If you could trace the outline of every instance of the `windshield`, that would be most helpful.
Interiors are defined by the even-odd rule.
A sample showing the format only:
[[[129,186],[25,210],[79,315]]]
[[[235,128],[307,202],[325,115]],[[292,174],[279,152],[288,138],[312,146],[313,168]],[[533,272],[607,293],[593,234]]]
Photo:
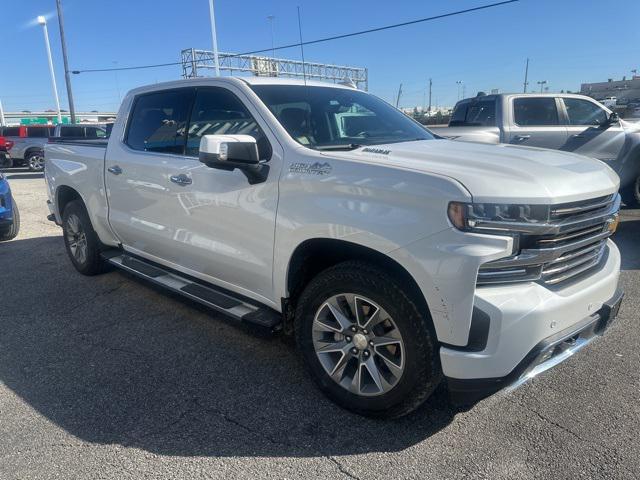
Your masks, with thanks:
[[[377,97],[355,90],[341,88],[295,85],[255,85],[251,87],[271,111],[295,141],[307,147],[320,150],[356,148],[360,146],[434,139],[433,135],[420,125]]]

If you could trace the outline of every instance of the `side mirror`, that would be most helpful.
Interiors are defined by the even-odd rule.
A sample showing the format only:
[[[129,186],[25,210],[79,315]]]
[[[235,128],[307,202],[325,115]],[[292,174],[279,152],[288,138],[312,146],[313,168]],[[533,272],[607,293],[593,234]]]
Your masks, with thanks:
[[[257,143],[254,137],[247,135],[205,135],[201,138],[199,152],[199,160],[209,167],[228,171],[232,171],[238,169],[242,171],[248,179],[250,184],[260,183],[265,181],[269,170],[269,166],[260,162],[259,157]]]
[[[620,121],[619,115],[615,112],[613,112],[609,115],[608,120],[608,124],[612,124],[617,123]]]

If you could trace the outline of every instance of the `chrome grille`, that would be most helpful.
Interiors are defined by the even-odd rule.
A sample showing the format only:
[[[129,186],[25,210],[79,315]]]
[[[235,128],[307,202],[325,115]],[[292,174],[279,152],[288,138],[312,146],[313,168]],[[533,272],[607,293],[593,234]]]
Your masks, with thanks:
[[[616,221],[620,203],[619,195],[611,195],[582,202],[575,202],[552,206],[549,210],[549,221],[538,226],[536,231],[529,231],[518,236],[520,251],[513,256],[484,264],[480,269],[478,275],[478,284],[485,284],[524,281],[539,281],[545,284],[557,286],[600,265],[606,251],[606,240],[612,233],[609,227],[612,222]]]

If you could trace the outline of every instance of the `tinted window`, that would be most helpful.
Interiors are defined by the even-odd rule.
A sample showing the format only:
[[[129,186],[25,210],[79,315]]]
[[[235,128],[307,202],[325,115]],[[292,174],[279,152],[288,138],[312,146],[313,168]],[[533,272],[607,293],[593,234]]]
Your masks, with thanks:
[[[390,105],[375,96],[353,89],[326,87],[312,87],[285,85],[255,85],[251,87],[271,111],[294,140],[301,144],[314,149],[349,149],[356,145],[372,145],[417,140],[425,140],[434,138],[427,130]]]
[[[191,106],[194,89],[181,89],[153,93],[140,96],[136,99],[130,118],[126,142],[131,148],[137,150],[164,153],[182,154],[184,152],[186,125],[189,110]]]
[[[607,112],[592,102],[585,100],[573,98],[565,98],[563,99],[569,120],[569,125],[600,125],[606,122],[608,118]]]
[[[6,136],[19,136],[19,127],[5,127],[3,130],[3,135]]]
[[[27,137],[32,138],[45,138],[49,136],[49,130],[48,128],[40,127],[30,127],[28,128],[27,129]]]
[[[541,97],[539,98],[518,98],[514,100],[514,111],[515,123],[521,126],[534,126],[557,125],[559,124],[555,98],[551,97]]]
[[[198,90],[188,130],[188,135],[186,155],[197,156],[202,135],[225,134],[243,134],[253,136],[257,141],[260,159],[268,159],[271,155],[270,146],[265,136],[251,115],[240,100],[228,90],[223,88],[212,87]]]
[[[496,101],[493,99],[489,100],[484,100],[461,103],[456,106],[449,124],[451,126],[496,126]]]
[[[64,126],[66,127],[61,127],[60,132],[60,136],[63,137],[84,137],[84,131],[83,127],[69,126]]]

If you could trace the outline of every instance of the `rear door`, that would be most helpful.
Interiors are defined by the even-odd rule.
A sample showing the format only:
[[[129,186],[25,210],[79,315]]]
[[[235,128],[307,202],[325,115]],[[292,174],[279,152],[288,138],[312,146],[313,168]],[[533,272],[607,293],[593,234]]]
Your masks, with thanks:
[[[509,130],[507,136],[507,142],[511,144],[553,149],[561,149],[567,141],[567,130],[561,119],[559,100],[551,96],[524,96],[512,98],[510,108]]]
[[[195,95],[195,88],[181,88],[139,95],[133,101],[124,140],[110,142],[105,162],[105,180],[108,194],[110,226],[125,247],[152,257],[163,259],[169,258],[174,244],[175,231],[172,221],[183,210],[170,191],[169,172],[176,171],[184,160],[185,135],[189,112]]]
[[[587,99],[571,97],[562,97],[566,119],[568,134],[568,140],[563,150],[569,151],[596,158],[611,163],[617,158],[625,143],[625,132],[620,123],[608,124],[609,112],[596,102]]]

